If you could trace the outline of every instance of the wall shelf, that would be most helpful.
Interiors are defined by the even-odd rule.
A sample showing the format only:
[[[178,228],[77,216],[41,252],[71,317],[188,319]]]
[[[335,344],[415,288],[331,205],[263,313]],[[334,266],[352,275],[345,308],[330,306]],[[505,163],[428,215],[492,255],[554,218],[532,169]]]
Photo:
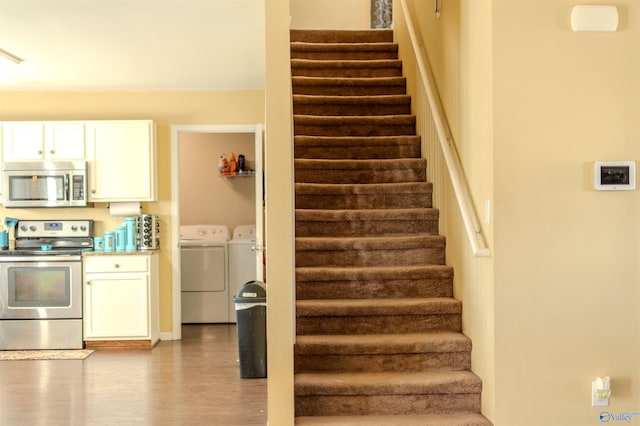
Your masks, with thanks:
[[[256,175],[254,170],[250,170],[246,171],[242,171],[240,172],[228,173],[220,172],[219,175],[220,177],[229,178],[231,178],[252,177]]]

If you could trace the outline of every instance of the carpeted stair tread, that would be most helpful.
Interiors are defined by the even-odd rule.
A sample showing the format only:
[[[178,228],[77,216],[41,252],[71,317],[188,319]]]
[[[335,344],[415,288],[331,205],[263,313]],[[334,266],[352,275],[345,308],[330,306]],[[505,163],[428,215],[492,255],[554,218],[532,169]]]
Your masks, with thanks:
[[[471,351],[471,340],[462,334],[453,332],[436,332],[432,333],[400,334],[393,334],[339,335],[313,335],[297,336],[294,352],[298,355],[319,354],[342,355],[394,354],[407,353],[444,352],[458,352]]]
[[[330,96],[308,95],[293,95],[293,114],[298,115],[337,116],[359,116],[392,115],[411,114],[411,98],[406,95],[351,96]]]
[[[405,114],[378,116],[371,117],[367,116],[341,116],[337,117],[329,116],[305,115],[299,114],[294,117],[296,124],[306,125],[348,126],[369,125],[373,126],[386,125],[415,125],[416,120],[415,116]],[[415,135],[414,132],[409,135]]]
[[[322,170],[332,169],[355,170],[382,170],[414,168],[426,167],[426,160],[419,158],[402,158],[400,159],[383,159],[373,160],[365,159],[361,160],[319,159],[294,159],[295,168]]]
[[[394,236],[370,237],[295,237],[295,246],[296,252],[302,251],[325,250],[337,251],[356,250],[366,251],[371,250],[408,250],[414,248],[423,248],[432,247],[443,248],[446,241],[445,236],[428,234],[422,235],[410,234],[412,235]]]
[[[421,148],[420,136],[414,135],[388,136],[336,136],[332,137],[320,136],[296,135],[294,139],[294,157],[300,159],[348,159],[352,160],[377,159],[420,158]]]
[[[296,267],[333,265],[338,266],[374,266],[382,264],[408,265],[427,264],[444,264],[446,240],[442,235],[420,235],[410,234],[400,235],[404,230],[394,230],[393,227],[382,229],[378,234],[386,234],[390,236],[364,236],[352,237],[351,234],[363,234],[376,235],[367,224],[360,226],[352,223],[333,231],[324,227],[311,228],[319,233],[329,233],[343,235],[345,237],[295,237]],[[296,233],[302,228],[301,234],[308,233],[306,229],[296,223]]]
[[[297,417],[295,421],[295,426],[492,426],[492,423],[481,414],[473,413],[456,413],[452,414],[425,414],[407,415],[345,416],[305,416]]]
[[[320,60],[325,59],[329,60],[346,59],[397,59],[398,55],[398,44],[389,42],[333,43],[295,42],[291,42],[291,59],[311,59]]]
[[[482,388],[482,383],[476,375],[468,371],[429,371],[425,372],[387,372],[365,373],[300,373],[295,376],[295,395],[389,395],[479,393]]]
[[[431,194],[433,190],[433,185],[429,182],[410,182],[408,183],[393,183],[371,184],[324,184],[302,183],[295,183],[295,189],[296,195],[362,195],[386,193],[405,194],[413,194],[418,193]]]
[[[304,281],[363,281],[375,279],[377,280],[414,279],[440,279],[453,277],[453,268],[448,265],[417,265],[395,266],[382,265],[373,267],[296,267],[296,280],[301,282]]]
[[[398,77],[402,76],[402,62],[397,59],[357,60],[322,60],[300,59],[291,59],[291,70],[292,76],[297,76],[320,77],[328,76],[349,78],[360,77]]]
[[[329,184],[295,183],[295,204],[297,209],[347,210],[352,209],[382,209],[405,208],[432,208],[432,184],[425,182],[409,182],[407,183],[358,184]]]
[[[377,42],[384,43],[393,41],[393,31],[389,29],[359,30],[337,30],[315,29],[302,30],[300,29],[290,29],[290,42],[297,42],[324,43],[372,43]]]
[[[439,210],[432,208],[410,208],[408,209],[357,209],[341,210],[299,209],[295,209],[295,215],[296,221],[317,222],[333,222],[356,221],[394,221],[437,220],[439,217]]]
[[[358,184],[379,183],[425,182],[426,174],[426,160],[419,158],[405,158],[401,159],[380,159],[374,160],[368,159],[358,160],[294,159],[295,175],[295,183]]]
[[[451,298],[398,298],[396,299],[346,299],[302,300],[296,300],[296,315],[300,317],[366,316],[393,315],[438,315],[461,314],[461,301]]]
[[[325,77],[294,76],[292,79],[292,88],[293,94],[334,96],[357,95],[361,96],[392,95],[397,94],[402,95],[406,94],[406,78],[401,76],[379,77],[368,77],[364,78],[358,77],[345,78]]]
[[[343,210],[295,209],[295,226],[296,234],[302,242],[304,238],[315,237],[341,239],[347,244],[352,244],[355,238],[366,238],[365,243],[355,245],[354,249],[362,248],[396,249],[397,244],[403,246],[412,242],[411,237],[420,244],[424,244],[423,248],[429,248],[433,247],[444,248],[444,237],[437,236],[438,232],[439,210],[431,208],[420,208],[390,209],[363,209]],[[404,238],[403,242],[397,239],[393,240],[383,238]],[[336,243],[330,240],[327,245]],[[384,248],[383,244],[391,244]],[[314,244],[320,244],[317,240]]]
[[[311,299],[348,299],[381,298],[428,297],[453,297],[453,268],[447,265],[407,265],[356,267],[335,266],[319,267],[296,267],[296,296],[298,300]]]
[[[378,148],[382,148],[391,144],[395,145],[420,146],[420,136],[414,135],[373,136],[362,137],[360,136],[320,136],[298,135],[294,137],[294,144],[300,147],[315,146],[328,148],[333,147],[350,148],[362,146],[372,146]]]
[[[295,135],[325,136],[386,136],[409,135],[416,135],[415,125],[416,121],[416,117],[412,115],[402,114],[397,115],[363,116],[328,116],[306,115],[294,115],[293,119],[294,123],[294,131]]]

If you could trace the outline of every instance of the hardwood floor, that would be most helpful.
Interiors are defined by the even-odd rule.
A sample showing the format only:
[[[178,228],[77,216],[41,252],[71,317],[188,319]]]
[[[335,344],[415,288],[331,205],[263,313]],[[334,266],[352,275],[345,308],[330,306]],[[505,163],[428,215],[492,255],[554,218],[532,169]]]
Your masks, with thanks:
[[[85,360],[39,361],[0,361],[0,426],[115,425],[265,425],[267,421],[266,379],[241,379],[239,375],[238,352],[235,325],[183,325],[183,340],[162,342],[152,349],[115,349],[99,348]]]

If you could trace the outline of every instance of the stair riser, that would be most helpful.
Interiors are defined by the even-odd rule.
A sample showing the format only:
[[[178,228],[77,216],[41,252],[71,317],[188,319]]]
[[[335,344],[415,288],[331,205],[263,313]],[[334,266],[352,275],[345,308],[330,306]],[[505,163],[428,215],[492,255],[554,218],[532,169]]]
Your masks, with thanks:
[[[413,280],[381,281],[372,280],[362,281],[305,281],[296,283],[296,296],[298,300],[315,299],[350,299],[373,298],[399,298],[414,297],[418,298],[437,297],[452,297],[452,278],[437,281]]]
[[[442,247],[435,247],[433,248],[427,248],[396,250],[375,250],[367,251],[363,250],[335,251],[322,251],[318,250],[310,251],[296,251],[295,267],[318,266],[355,266],[362,267],[367,266],[394,265],[398,266],[407,265],[440,265],[444,264],[444,251]]]
[[[295,373],[306,372],[400,372],[435,370],[443,370],[456,371],[470,369],[471,365],[471,357],[470,352],[446,352],[442,353],[396,354],[333,355],[295,355]]]
[[[293,114],[324,116],[370,116],[411,114],[410,104],[401,103],[393,104],[385,104],[369,102],[363,102],[359,104],[352,105],[348,104],[330,104],[298,103],[294,102],[293,109]]]
[[[402,76],[402,70],[398,67],[382,67],[360,68],[351,68],[343,67],[339,68],[331,67],[301,67],[292,65],[291,72],[293,77],[297,76],[312,77],[327,77],[352,78],[377,77],[398,77]]]
[[[355,195],[296,195],[295,200],[295,205],[297,209],[362,209],[421,208],[432,208],[432,200],[431,193],[417,193],[409,194],[401,193],[399,194],[377,194]]]
[[[297,317],[296,327],[298,335],[327,334],[384,334],[417,333],[436,331],[461,331],[461,314],[438,314],[436,315],[391,315],[369,316],[301,317]]]
[[[384,43],[389,43],[393,42],[393,30],[363,30],[341,31],[313,30],[298,30],[294,29],[290,31],[290,42],[321,43],[373,43],[377,42]]]
[[[389,95],[404,95],[406,92],[406,85],[388,85],[373,86],[343,85],[338,84],[322,86],[318,85],[309,85],[294,83],[292,90],[294,95],[313,95],[336,96],[366,96]]]
[[[291,59],[331,60],[369,60],[392,59],[397,59],[398,57],[397,51],[387,50],[373,51],[375,50],[367,51],[317,51],[291,50]]]
[[[296,123],[294,126],[294,135],[324,136],[387,136],[410,135],[416,135],[416,131],[415,124],[378,124],[359,124],[337,125],[332,123],[322,124],[302,124]]]
[[[397,220],[375,221],[359,221],[325,222],[296,220],[295,231],[297,237],[349,237],[401,236],[416,233],[423,233],[433,235],[438,234],[438,219],[433,220]],[[436,249],[443,249],[441,246]]]
[[[307,169],[296,167],[295,174],[295,183],[302,183],[348,184],[400,183],[419,182],[424,182],[426,177],[426,167],[422,168],[392,169],[381,170],[351,169],[327,169],[320,171],[317,169]]]
[[[306,396],[296,395],[295,402],[295,416],[304,416],[323,415],[327,416],[364,415],[391,415],[441,413],[480,413],[481,399],[480,393],[468,394],[437,394],[415,395],[375,395],[371,396],[365,395],[343,396]]]
[[[294,148],[295,158],[304,159],[302,158],[313,159],[352,159],[356,160],[363,159],[383,159],[406,158],[420,158],[421,153],[421,149],[419,145],[409,146],[411,145],[391,146],[382,147],[374,145],[369,146],[346,147],[298,146]]]

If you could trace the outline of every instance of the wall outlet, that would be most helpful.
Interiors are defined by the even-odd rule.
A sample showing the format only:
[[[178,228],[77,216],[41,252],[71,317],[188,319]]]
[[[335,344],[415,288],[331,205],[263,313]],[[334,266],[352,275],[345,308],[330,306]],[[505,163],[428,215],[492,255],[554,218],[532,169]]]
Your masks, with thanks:
[[[600,398],[598,394],[597,386],[597,382],[593,380],[592,385],[592,390],[591,394],[592,398],[592,407],[608,407],[609,405],[609,395],[604,398]]]

